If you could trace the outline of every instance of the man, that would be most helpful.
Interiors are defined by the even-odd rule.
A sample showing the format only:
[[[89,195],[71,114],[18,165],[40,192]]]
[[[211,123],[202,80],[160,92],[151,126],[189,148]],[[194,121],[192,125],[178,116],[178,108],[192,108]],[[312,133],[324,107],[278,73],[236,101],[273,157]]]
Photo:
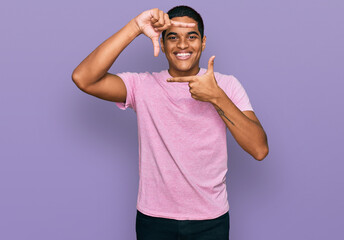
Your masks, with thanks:
[[[229,207],[226,188],[227,158],[226,127],[230,131],[240,146],[257,160],[263,160],[268,153],[267,137],[259,121],[254,113],[245,90],[234,76],[214,72],[214,55],[209,60],[207,69],[199,68],[199,61],[206,44],[206,39],[202,18],[194,9],[186,6],[178,6],[170,10],[167,14],[157,8],[145,11],[133,19],[120,30],[105,41],[80,63],[73,73],[72,78],[76,85],[83,91],[99,98],[115,102],[120,109],[132,108],[137,113],[139,137],[139,169],[140,179],[137,205],[136,228],[137,239],[198,239],[212,239],[221,240],[228,239],[229,231]],[[149,37],[153,43],[155,57],[159,52],[159,37],[162,32],[160,44],[169,64],[169,69],[156,73],[121,73],[114,75],[107,72],[118,56],[134,39],[142,33]]]

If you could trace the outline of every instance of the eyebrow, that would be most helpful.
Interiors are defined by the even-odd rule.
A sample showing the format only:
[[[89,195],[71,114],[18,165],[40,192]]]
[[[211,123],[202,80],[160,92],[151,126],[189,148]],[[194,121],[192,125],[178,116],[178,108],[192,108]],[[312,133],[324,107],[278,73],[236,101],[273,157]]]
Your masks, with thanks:
[[[195,34],[199,36],[199,35],[196,31],[192,31],[187,33],[188,35]],[[165,36],[168,37],[170,35],[177,35],[177,33],[175,32],[170,32]]]

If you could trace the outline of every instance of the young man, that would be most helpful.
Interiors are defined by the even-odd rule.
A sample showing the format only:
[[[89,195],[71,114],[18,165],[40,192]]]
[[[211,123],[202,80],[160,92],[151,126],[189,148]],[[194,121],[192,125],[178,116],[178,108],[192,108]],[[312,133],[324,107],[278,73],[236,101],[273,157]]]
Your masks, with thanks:
[[[120,109],[132,108],[137,113],[139,137],[139,172],[140,176],[137,206],[136,227],[137,239],[198,239],[212,239],[221,240],[228,239],[229,231],[229,207],[226,188],[227,158],[226,127],[230,131],[240,146],[257,160],[263,160],[268,153],[267,137],[259,121],[254,113],[245,90],[234,76],[214,72],[214,55],[209,60],[207,69],[199,68],[199,61],[206,44],[206,39],[202,18],[194,9],[186,6],[178,6],[165,13],[158,9],[147,10],[133,19],[119,31],[106,40],[84,59],[74,71],[72,77],[76,85],[83,91],[99,98],[115,102]],[[153,41],[155,57],[159,52],[159,37],[162,32],[160,44],[169,64],[169,69],[156,73],[120,73],[116,75],[107,72],[118,56],[136,37],[143,33]]]

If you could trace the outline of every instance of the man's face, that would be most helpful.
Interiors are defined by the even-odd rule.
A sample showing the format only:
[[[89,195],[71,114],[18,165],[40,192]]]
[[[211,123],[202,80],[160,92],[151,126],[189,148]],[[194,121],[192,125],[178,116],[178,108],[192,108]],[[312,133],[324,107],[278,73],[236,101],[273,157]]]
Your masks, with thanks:
[[[182,17],[177,17],[170,19],[175,21],[191,23],[196,23],[195,27],[178,27],[172,26],[166,30],[164,43],[161,37],[161,47],[163,52],[164,52],[169,63],[169,72],[172,77],[181,76],[187,76],[196,75],[199,70],[199,62],[201,54],[205,47],[206,37],[204,36],[202,41],[200,33],[198,29],[197,22],[193,19],[189,17],[186,16]]]

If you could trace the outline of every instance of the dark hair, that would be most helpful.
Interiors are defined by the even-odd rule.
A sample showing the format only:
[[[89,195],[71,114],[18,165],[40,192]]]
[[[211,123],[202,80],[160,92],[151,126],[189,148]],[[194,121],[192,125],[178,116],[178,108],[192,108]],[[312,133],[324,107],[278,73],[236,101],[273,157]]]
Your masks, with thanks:
[[[201,35],[201,39],[203,39],[204,31],[204,26],[202,18],[200,14],[192,8],[188,6],[182,5],[171,8],[167,13],[168,14],[170,19],[174,18],[175,17],[181,17],[186,16],[191,18],[195,20],[198,24],[198,29]],[[162,33],[162,38],[164,42],[165,39],[165,35],[166,31],[165,29]]]

